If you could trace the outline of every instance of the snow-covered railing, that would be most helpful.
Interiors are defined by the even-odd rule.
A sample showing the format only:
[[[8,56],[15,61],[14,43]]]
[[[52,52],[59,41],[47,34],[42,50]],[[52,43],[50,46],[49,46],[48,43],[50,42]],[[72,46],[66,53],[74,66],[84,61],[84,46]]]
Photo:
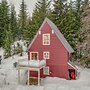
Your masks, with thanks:
[[[18,60],[18,67],[32,67],[35,68],[33,67],[38,68],[45,66],[46,66],[46,60],[32,60],[25,59],[21,60]]]

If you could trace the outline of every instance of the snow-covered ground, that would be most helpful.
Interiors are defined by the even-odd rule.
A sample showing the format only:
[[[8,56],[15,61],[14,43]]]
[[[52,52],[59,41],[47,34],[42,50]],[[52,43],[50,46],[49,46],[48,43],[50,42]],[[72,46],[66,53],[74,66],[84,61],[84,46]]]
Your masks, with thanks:
[[[20,57],[17,55],[12,57],[11,57],[2,61],[2,64],[0,66],[0,90],[90,90],[90,69],[81,69],[80,77],[76,80],[67,80],[55,77],[48,77],[43,80],[41,84],[41,86],[33,86],[35,85],[28,86],[24,84],[26,79],[27,73],[26,75],[26,71],[23,70],[21,73],[22,78],[21,79],[21,83],[18,84],[18,78],[17,74],[18,76],[18,72],[17,70],[13,65],[14,62],[17,62]]]

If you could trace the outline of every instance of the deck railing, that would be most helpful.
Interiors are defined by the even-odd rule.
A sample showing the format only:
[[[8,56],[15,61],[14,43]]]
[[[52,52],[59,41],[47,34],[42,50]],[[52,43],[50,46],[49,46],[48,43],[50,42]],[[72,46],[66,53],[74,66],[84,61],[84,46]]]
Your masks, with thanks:
[[[25,67],[32,67],[35,68],[33,67],[39,68],[45,66],[46,66],[46,60],[42,59],[44,60],[32,60],[24,59],[20,59],[19,58],[18,63],[19,68],[20,66]]]

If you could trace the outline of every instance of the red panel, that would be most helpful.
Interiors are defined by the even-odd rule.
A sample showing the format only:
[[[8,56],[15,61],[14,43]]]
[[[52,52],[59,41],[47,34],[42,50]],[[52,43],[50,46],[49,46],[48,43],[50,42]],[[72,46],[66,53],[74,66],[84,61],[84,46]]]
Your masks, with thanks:
[[[47,60],[47,66],[50,66],[50,69],[53,73],[49,76],[62,77],[67,79],[68,75],[67,70],[68,72],[67,60],[68,62],[68,55],[67,51],[60,41],[57,37],[55,33],[53,34],[52,35],[52,31],[49,25],[47,24],[49,23],[45,23],[45,24],[42,28],[41,34],[38,35],[36,39],[32,45],[32,46],[29,50],[29,52],[34,51],[39,53],[39,58],[40,60],[43,59],[43,52],[45,51],[49,51],[50,53],[50,59]],[[42,37],[43,34],[48,34],[46,33],[50,33],[50,45],[41,45],[43,44]],[[41,77],[42,75],[44,77],[43,73],[41,73]],[[29,56],[29,60],[30,59],[30,55],[28,52]]]

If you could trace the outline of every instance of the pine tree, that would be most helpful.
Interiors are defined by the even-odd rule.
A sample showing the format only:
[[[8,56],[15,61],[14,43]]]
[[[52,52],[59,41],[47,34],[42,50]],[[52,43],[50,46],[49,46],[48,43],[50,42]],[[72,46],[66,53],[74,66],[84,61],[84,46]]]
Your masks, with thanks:
[[[79,30],[81,26],[81,20],[82,8],[82,0],[76,0],[76,18],[78,22]]]
[[[6,0],[2,0],[1,4],[0,5],[0,46],[3,46],[3,43],[6,35],[5,34],[6,31],[8,31],[9,27],[8,28],[9,24],[9,7]]]
[[[85,0],[83,1],[84,5],[84,9],[89,3],[89,0]]]
[[[76,7],[77,13],[81,13],[82,9],[81,11],[82,0],[76,0]]]
[[[82,3],[82,11],[83,15],[87,15],[84,13],[83,13],[87,8],[88,10],[89,4],[89,0],[83,0]]]
[[[52,19],[53,21],[64,35],[67,40],[75,50],[75,46],[77,42],[78,37],[77,33],[80,28],[80,23],[81,25],[80,20],[80,16],[78,16],[77,13],[80,15],[80,12],[79,12],[81,8],[79,8],[79,4],[77,8],[76,3],[74,6],[72,0],[71,2],[67,4],[67,2],[62,0],[55,0],[54,5],[54,11],[52,13]],[[76,6],[76,8],[73,7]]]
[[[2,33],[3,35],[2,25],[2,21],[1,23],[2,18],[2,14],[0,13],[0,48],[2,46],[3,38]],[[0,5],[0,12],[2,11],[1,8],[1,2]]]
[[[54,9],[54,11],[52,13],[52,18],[51,18],[53,22],[54,20],[54,22],[58,27],[60,30],[60,25],[59,25],[63,18],[64,13],[63,15],[64,7],[63,0],[54,0],[54,5],[53,3]]]
[[[73,48],[75,49],[75,46],[77,42],[77,37],[78,39],[77,34],[79,26],[78,25],[77,26],[78,22],[76,18],[76,13],[73,9],[71,5],[70,5],[66,13],[64,18],[60,24],[61,26],[61,30],[64,35]]]
[[[27,19],[27,7],[24,1],[25,0],[22,0],[22,2],[20,6],[19,18],[18,22],[19,28],[19,34],[20,38],[24,38],[24,34],[27,28],[26,29]]]
[[[10,20],[10,27],[13,38],[13,41],[15,41],[16,37],[17,39],[19,35],[18,32],[17,21],[15,9],[14,5],[11,5],[11,9]]]
[[[12,35],[11,30],[7,31],[7,29],[5,33],[6,36],[4,40],[4,46],[3,46],[5,50],[5,56],[7,57],[11,55],[11,45],[13,40],[12,39]]]
[[[30,36],[29,37],[31,41],[32,39],[38,30],[40,26],[45,18],[46,17],[48,17],[49,16],[50,4],[51,1],[47,0],[38,0],[35,6],[34,12],[33,12],[32,16],[32,20],[29,33],[30,33]]]
[[[30,16],[27,20],[27,28],[24,34],[24,39],[30,41],[32,37],[31,28],[30,30],[32,22],[31,18]]]

